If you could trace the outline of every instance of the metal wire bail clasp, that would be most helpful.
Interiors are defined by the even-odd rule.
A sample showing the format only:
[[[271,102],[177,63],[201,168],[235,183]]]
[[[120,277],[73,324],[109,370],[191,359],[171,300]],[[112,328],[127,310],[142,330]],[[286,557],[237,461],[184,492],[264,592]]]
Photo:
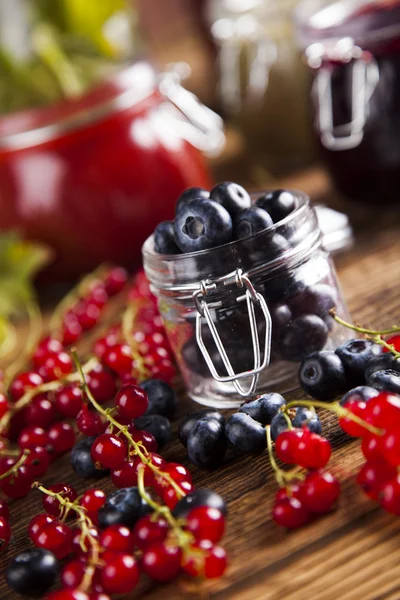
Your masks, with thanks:
[[[313,68],[318,69],[313,86],[313,91],[317,107],[317,125],[320,133],[322,143],[328,150],[348,150],[356,147],[363,141],[364,129],[369,113],[369,101],[379,81],[379,68],[375,59],[370,55],[365,53],[355,44],[351,38],[343,38],[337,42],[328,52],[320,43],[313,44],[307,49],[306,53],[309,65]],[[325,60],[337,61],[343,64],[348,63],[351,69],[351,122],[335,126],[334,119],[332,80],[332,68],[322,65]]]
[[[249,278],[241,269],[237,269],[234,273],[218,280],[225,286],[230,285],[236,285],[240,288],[245,288],[245,294],[238,297],[237,302],[246,300],[249,318],[254,358],[254,366],[251,370],[235,373],[210,312],[210,308],[217,308],[222,306],[222,302],[208,303],[205,299],[209,292],[216,289],[217,283],[202,281],[200,289],[193,293],[193,299],[197,309],[196,322],[196,337],[198,345],[214,379],[222,383],[232,382],[236,390],[241,396],[246,397],[253,395],[256,389],[260,373],[268,366],[270,359],[271,335],[271,316],[264,298],[256,291]],[[228,375],[224,376],[218,374],[212,359],[204,343],[202,336],[202,321],[203,317],[208,326]],[[261,365],[261,358],[260,343],[255,313],[255,305],[259,306],[262,311],[266,325],[264,339],[264,357]],[[241,384],[240,380],[251,377],[251,383],[246,391]]]

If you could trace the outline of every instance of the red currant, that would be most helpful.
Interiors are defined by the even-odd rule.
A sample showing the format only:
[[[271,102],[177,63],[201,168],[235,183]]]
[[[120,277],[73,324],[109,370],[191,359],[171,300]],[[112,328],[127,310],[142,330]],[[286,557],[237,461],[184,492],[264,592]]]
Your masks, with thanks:
[[[224,533],[225,525],[225,520],[223,514],[218,509],[205,506],[199,506],[190,511],[186,519],[186,529],[192,533],[197,540],[205,539],[215,543],[221,539]]]
[[[104,338],[99,338],[95,343],[93,349],[94,354],[100,359],[102,359],[106,351],[117,344],[118,340],[118,335],[114,332],[112,333],[108,333]]]
[[[104,425],[101,419],[99,414],[90,409],[87,404],[83,404],[81,409],[76,418],[77,427],[84,435],[89,436],[98,436],[102,433],[104,429]]]
[[[4,479],[0,481],[0,489],[10,498],[18,499],[26,496],[31,489],[31,486],[33,482],[33,475],[29,468],[24,464],[18,468],[17,473],[13,473]],[[12,463],[16,463],[14,459]]]
[[[374,461],[369,461],[364,464],[357,476],[357,482],[367,495],[372,499],[377,500],[383,486],[396,476],[397,471],[395,467],[381,460],[376,460]]]
[[[193,485],[188,482],[184,481],[177,484],[179,488],[183,491],[183,494],[178,494],[174,487],[170,486],[165,489],[163,493],[163,498],[164,502],[171,510],[174,509],[177,503],[184,495],[188,494],[194,490]]]
[[[106,369],[105,369],[103,365],[99,363],[94,369],[87,374],[87,383],[90,390],[96,401],[102,404],[112,399],[116,390],[116,386],[114,377],[112,373]]]
[[[379,394],[368,401],[365,413],[366,420],[372,423],[374,426],[386,428],[388,426],[392,427],[400,426],[400,396],[390,392],[380,392]]]
[[[32,357],[32,361],[35,368],[37,369],[42,365],[49,355],[58,353],[64,350],[63,346],[60,341],[54,338],[48,337],[40,341]]]
[[[57,417],[57,410],[55,404],[52,403],[45,394],[39,394],[33,398],[31,403],[24,411],[24,419],[26,423],[39,426],[45,428],[49,426]]]
[[[275,498],[275,504],[288,500],[286,499],[292,497],[299,499],[300,493],[301,488],[304,482],[297,482],[293,481],[285,487],[280,488],[277,492]]]
[[[386,343],[393,346],[396,352],[400,352],[400,334],[396,334],[392,336],[388,338],[387,337]],[[382,352],[390,352],[389,348],[384,347]]]
[[[13,400],[16,401],[20,399],[29,389],[35,388],[40,386],[43,384],[43,380],[41,376],[37,373],[31,372],[24,372],[15,377],[10,387],[10,393]]]
[[[119,415],[129,419],[133,419],[143,416],[148,407],[148,401],[147,394],[138,386],[126,384],[122,386],[115,396],[115,403],[118,408]]]
[[[1,516],[0,517],[0,552],[1,552],[6,549],[9,544],[11,537],[11,528],[9,522],[5,517]]]
[[[92,304],[95,304],[99,309],[103,308],[106,304],[108,300],[108,295],[106,291],[105,287],[103,283],[99,281],[94,284],[91,288],[89,293],[87,297],[87,301]]]
[[[340,495],[340,485],[338,481],[330,472],[324,471],[311,471],[307,476],[300,488],[298,497],[304,508],[313,513],[325,513],[330,511]]]
[[[165,519],[161,518],[154,520],[152,516],[144,516],[136,524],[133,533],[134,541],[134,545],[141,550],[145,550],[154,544],[165,540],[167,536],[169,528],[168,523]]]
[[[30,449],[30,453],[27,457],[24,464],[28,469],[35,478],[44,474],[48,468],[51,462],[51,458],[49,453],[45,448],[39,446]]]
[[[182,550],[178,547],[169,546],[162,542],[158,542],[148,547],[145,551],[142,558],[142,565],[144,572],[154,580],[160,583],[166,583],[177,578],[181,570]]]
[[[0,418],[2,418],[9,409],[9,403],[5,395],[1,393],[0,394]]]
[[[91,600],[90,596],[84,592],[83,592],[78,589],[64,589],[57,591],[53,592],[48,595],[45,600]]]
[[[295,457],[294,457],[299,441],[303,434],[303,430],[299,429],[291,429],[282,432],[278,436],[276,440],[275,450],[278,458],[282,461],[288,464],[293,464],[295,461]]]
[[[106,291],[109,296],[113,296],[121,292],[127,282],[128,278],[128,274],[126,270],[122,267],[115,267],[110,270],[104,281],[104,284]]]
[[[87,567],[86,563],[80,559],[74,559],[66,564],[63,569],[61,575],[61,581],[64,587],[69,588],[77,588],[80,584],[85,574]]]
[[[369,434],[368,434],[363,437],[361,446],[362,452],[365,458],[369,461],[369,460],[382,459],[381,446],[381,437]]]
[[[400,476],[397,474],[396,476],[382,487],[380,493],[380,502],[382,507],[387,511],[396,515],[400,515]]]
[[[368,431],[361,425],[352,420],[351,417],[346,417],[339,418],[339,423],[342,429],[349,435],[355,437],[363,437]],[[367,403],[363,401],[359,400],[351,400],[346,403],[345,409],[354,415],[364,420],[365,420],[366,411]]]
[[[44,510],[49,514],[59,518],[65,514],[65,508],[60,503],[59,499],[55,496],[45,494],[42,501]],[[68,484],[61,483],[57,483],[50,486],[48,491],[55,493],[59,495],[66,500],[73,502],[75,501],[78,495],[76,491],[73,487]]]
[[[6,501],[0,499],[0,516],[6,518],[4,519],[9,520],[10,515],[9,514],[9,509],[8,505]]]
[[[170,477],[174,482],[179,483],[185,481],[192,484],[192,478],[190,473],[186,467],[178,463],[167,463],[163,465],[162,472]],[[170,486],[170,485],[166,478],[156,474],[154,485],[155,489],[159,495],[162,495],[164,489]]]
[[[45,525],[49,524],[55,521],[55,517],[53,517],[47,514],[39,514],[34,517],[31,520],[28,527],[28,534],[31,540],[36,544],[37,537]]]
[[[394,466],[400,465],[400,427],[396,427],[398,428],[388,430],[384,433],[379,442],[379,448],[383,458],[389,463]]]
[[[295,463],[305,468],[312,469],[318,469],[324,467],[329,461],[331,454],[331,446],[327,439],[315,433],[311,432],[306,428],[304,428],[302,437],[299,439],[297,447],[294,453]]]
[[[75,384],[71,384],[62,388],[56,392],[55,397],[56,405],[60,414],[63,416],[71,418],[77,416],[82,407],[83,397],[82,390]]]
[[[44,525],[38,533],[35,540],[35,545],[47,549],[54,553],[56,557],[60,560],[66,557],[71,552],[72,546],[72,532],[69,527],[62,523],[54,521],[54,522]]]
[[[70,313],[65,316],[61,334],[62,338],[62,345],[66,347],[71,345],[77,342],[82,334],[82,328],[77,318],[74,314]]]
[[[98,525],[98,513],[101,507],[105,504],[106,500],[106,494],[100,489],[93,488],[87,490],[82,496],[79,503],[82,507],[86,509],[86,513],[87,515],[95,525]]]
[[[294,529],[299,528],[310,522],[310,514],[298,499],[293,497],[288,497],[287,499],[275,504],[272,514],[273,518],[277,524],[290,529]]]
[[[221,577],[224,573],[227,567],[227,557],[224,548],[217,546],[209,546],[204,539],[199,545],[205,552],[203,571],[203,575],[208,579],[212,579]]]
[[[113,371],[122,376],[126,374],[131,373],[133,368],[133,360],[132,353],[130,347],[126,344],[116,344],[107,350],[103,356],[103,360],[106,365]]]
[[[124,463],[127,455],[127,447],[124,441],[116,435],[110,434],[101,434],[94,442],[91,449],[91,455],[94,462],[104,468],[116,469]]]
[[[133,553],[134,545],[134,534],[128,527],[119,524],[115,524],[108,527],[101,533],[100,540],[100,544],[104,549],[116,552],[120,552]]]
[[[19,446],[23,449],[27,449],[34,448],[38,446],[44,447],[48,442],[48,437],[46,433],[43,428],[33,425],[24,428],[21,432],[19,436],[18,441]]]
[[[162,359],[155,364],[151,369],[152,378],[160,379],[166,383],[170,384],[176,376],[177,372],[176,368],[172,361],[168,359]]]
[[[48,431],[49,444],[55,454],[59,455],[71,450],[75,443],[75,433],[71,425],[67,423],[62,422],[58,422],[51,425]]]
[[[91,545],[86,535],[82,537],[82,532],[80,528],[74,528],[73,532],[72,545],[72,551],[79,557],[84,558],[88,556],[91,550]],[[89,529],[88,534],[95,540],[99,540],[99,531],[94,525]]]
[[[138,582],[140,573],[138,565],[134,557],[128,554],[120,554],[113,560],[106,563],[101,573],[101,582],[106,592],[113,594],[127,594],[135,588]]]
[[[111,472],[111,479],[114,485],[118,488],[132,487],[137,485],[138,477],[138,471],[137,473],[138,465],[142,463],[138,457],[134,457],[133,459],[127,460],[123,462],[119,469],[116,469]]]
[[[44,382],[47,382],[62,379],[73,371],[73,365],[72,360],[66,352],[63,351],[56,354],[49,355],[38,371]]]
[[[132,429],[130,428],[129,430],[132,436],[133,440],[137,443],[142,442],[145,448],[150,452],[156,452],[158,448],[157,443],[153,435],[148,432],[139,430]]]

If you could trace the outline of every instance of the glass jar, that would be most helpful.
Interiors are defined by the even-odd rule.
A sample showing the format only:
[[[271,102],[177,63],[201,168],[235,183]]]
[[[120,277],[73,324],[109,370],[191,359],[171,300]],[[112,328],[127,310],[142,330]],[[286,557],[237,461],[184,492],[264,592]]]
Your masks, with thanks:
[[[211,25],[211,31],[218,55],[218,92],[221,109],[230,122],[242,132],[246,142],[246,159],[251,158],[253,165],[263,166],[274,174],[290,171],[309,162],[312,156],[312,136],[307,125],[308,115],[308,79],[306,67],[298,54],[292,18],[292,11],[298,0],[210,0],[208,4],[208,19]]]
[[[82,97],[41,108],[13,113],[0,117],[0,230],[16,229],[29,238],[45,242],[54,249],[55,261],[47,271],[47,277],[57,281],[70,281],[107,260],[131,267],[140,264],[142,244],[160,220],[172,218],[176,197],[190,185],[209,187],[210,178],[203,152],[217,152],[223,145],[222,120],[180,85],[178,75],[172,71],[160,75],[148,62],[140,61],[105,81]]]
[[[222,408],[239,406],[246,399],[267,391],[286,391],[289,379],[298,371],[298,363],[311,352],[325,348],[333,349],[350,337],[348,330],[338,326],[328,312],[335,306],[339,315],[348,316],[331,259],[321,244],[321,236],[316,214],[306,195],[295,191],[297,206],[291,214],[280,222],[253,236],[205,251],[178,255],[159,255],[154,250],[153,237],[148,238],[143,247],[144,268],[158,301],[168,336],[190,397],[204,405]]]
[[[313,76],[312,99],[315,132],[318,137],[322,154],[338,189],[348,198],[381,206],[399,202],[398,188],[400,183],[400,0],[304,0],[298,7],[296,14],[299,41]]]

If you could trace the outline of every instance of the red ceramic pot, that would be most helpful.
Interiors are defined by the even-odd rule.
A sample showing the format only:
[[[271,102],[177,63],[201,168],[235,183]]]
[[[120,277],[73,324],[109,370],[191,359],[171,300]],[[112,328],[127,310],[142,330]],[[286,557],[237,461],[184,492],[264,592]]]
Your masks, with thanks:
[[[138,62],[78,100],[65,102],[55,106],[12,114],[0,119],[0,229],[19,229],[27,238],[47,242],[55,251],[55,261],[46,274],[52,280],[69,280],[107,260],[132,267],[139,263],[141,246],[159,221],[173,217],[175,201],[180,192],[188,186],[210,186],[210,179],[200,147],[218,146],[222,135],[216,116],[198,103],[192,95],[179,86],[171,73],[160,77],[147,62]]]

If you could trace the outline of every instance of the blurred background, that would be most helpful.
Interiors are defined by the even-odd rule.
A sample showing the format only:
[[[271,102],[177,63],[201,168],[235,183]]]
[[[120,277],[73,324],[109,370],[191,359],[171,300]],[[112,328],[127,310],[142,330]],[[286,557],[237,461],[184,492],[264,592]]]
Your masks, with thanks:
[[[44,277],[52,281],[70,281],[107,259],[131,267],[139,265],[141,244],[160,220],[171,218],[177,196],[189,185],[210,187],[215,180],[234,180],[252,190],[294,185],[349,214],[356,224],[397,214],[399,204],[397,186],[400,175],[400,2],[396,0],[106,0],[0,0],[0,230],[17,231],[24,237],[47,244],[54,258]]]

